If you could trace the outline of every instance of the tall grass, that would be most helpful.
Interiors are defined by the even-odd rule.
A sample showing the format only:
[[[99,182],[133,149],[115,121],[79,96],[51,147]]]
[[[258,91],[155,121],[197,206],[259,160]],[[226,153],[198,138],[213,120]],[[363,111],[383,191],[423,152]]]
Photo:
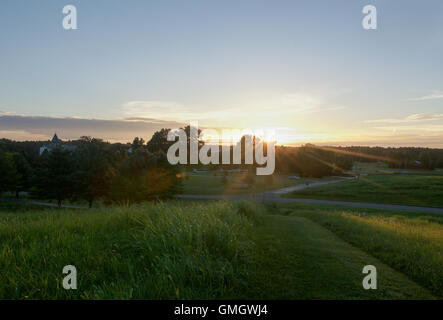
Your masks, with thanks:
[[[135,206],[130,208],[101,209],[92,211],[56,210],[31,211],[20,214],[0,214],[0,299],[76,299],[80,298],[95,299],[186,299],[190,298],[209,299],[231,296],[230,288],[248,278],[248,265],[253,246],[249,237],[255,218],[253,204],[251,213],[246,215],[238,205],[225,202],[185,204],[179,203]],[[62,270],[65,265],[75,265],[78,272],[78,290],[66,290],[62,288]]]
[[[402,272],[437,295],[443,298],[443,226],[440,220],[424,217],[408,218],[404,216],[363,215],[347,212],[309,211],[300,214],[317,222],[333,231],[343,239],[361,248],[396,269]]]

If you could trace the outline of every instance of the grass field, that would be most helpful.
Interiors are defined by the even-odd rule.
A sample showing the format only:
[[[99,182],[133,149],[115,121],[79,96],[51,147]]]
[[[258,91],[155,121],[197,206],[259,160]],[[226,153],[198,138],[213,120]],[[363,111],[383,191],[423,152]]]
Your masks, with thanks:
[[[32,206],[0,203],[0,298],[17,299],[283,299],[431,299],[440,293],[441,258],[439,234],[441,225],[431,220],[416,220],[425,224],[409,234],[369,223],[367,232],[360,231],[365,222],[351,219],[338,212],[306,206],[288,205],[282,208],[243,202],[234,203],[205,201],[193,202],[174,202],[155,205],[143,205],[126,208],[91,210],[44,209]],[[65,291],[61,286],[63,265],[74,264],[78,271],[78,290]],[[363,290],[362,285],[362,267],[368,264],[376,265],[378,274],[378,290]],[[378,243],[369,241],[370,246],[365,242],[374,230]],[[397,260],[410,262],[406,269],[395,263]],[[383,255],[383,245],[390,245],[388,254]],[[395,219],[391,216],[381,215],[381,219]],[[417,261],[408,261],[408,254]],[[343,220],[358,224],[347,223],[341,226]],[[411,246],[416,238],[419,244]],[[365,219],[372,219],[369,213]],[[423,260],[416,258],[422,254]]]
[[[358,180],[354,179],[341,182],[337,184],[332,184],[310,188],[293,192],[287,197],[353,201],[357,201],[379,203],[400,204],[418,206],[443,207],[443,176],[425,176],[403,175],[373,175],[371,176],[361,176]]]

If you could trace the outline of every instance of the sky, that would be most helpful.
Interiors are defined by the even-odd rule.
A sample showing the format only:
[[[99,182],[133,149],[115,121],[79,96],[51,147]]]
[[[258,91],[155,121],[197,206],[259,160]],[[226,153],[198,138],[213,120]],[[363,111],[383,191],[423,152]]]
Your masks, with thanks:
[[[296,145],[309,142],[325,145],[359,145],[443,147],[443,2],[439,0],[414,1],[404,0],[274,0],[156,0],[78,0],[48,0],[42,1],[2,0],[0,4],[0,137],[18,140],[46,140],[56,132],[63,139],[76,139],[85,134],[111,141],[131,141],[136,135],[148,140],[153,132],[163,127],[177,128],[197,119],[199,126],[209,128],[274,129],[279,144]],[[77,6],[78,30],[65,30],[62,25],[64,5]],[[374,5],[377,9],[377,30],[365,30],[362,26],[364,5]]]

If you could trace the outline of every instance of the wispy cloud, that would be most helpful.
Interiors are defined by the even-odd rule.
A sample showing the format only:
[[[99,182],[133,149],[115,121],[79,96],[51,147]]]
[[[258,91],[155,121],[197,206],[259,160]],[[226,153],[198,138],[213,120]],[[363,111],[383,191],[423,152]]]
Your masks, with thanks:
[[[423,101],[428,100],[443,99],[443,92],[438,91],[434,91],[433,93],[419,97],[415,98],[408,99],[411,101]]]
[[[337,111],[346,108],[343,106],[331,105],[321,98],[311,94],[299,92],[298,93],[278,94],[272,94],[246,99],[242,103],[206,106],[202,105],[191,105],[170,101],[138,100],[126,102],[122,107],[122,113],[128,118],[137,118],[160,119],[179,121],[197,120],[206,122],[209,125],[232,125],[232,122],[239,118],[248,119],[252,124],[256,124],[264,119],[267,120],[278,119],[287,119],[299,115],[321,112]]]
[[[404,118],[388,118],[372,120],[367,120],[364,122],[369,123],[412,123],[422,121],[430,121],[443,119],[443,112],[442,114],[430,113],[420,113],[418,114],[413,114]]]
[[[123,104],[123,113],[129,120],[138,119],[147,119],[151,121],[155,119],[171,120],[175,121],[198,120],[208,115],[208,108],[202,107],[195,109],[196,106],[192,107],[181,103],[170,101],[140,100],[136,100],[134,101],[130,101]],[[214,116],[217,117],[217,112],[214,112]]]
[[[184,110],[184,105],[175,102],[163,101],[155,101],[137,100],[135,101],[129,101],[123,105],[123,110],[125,114],[129,116],[140,117],[144,117],[155,118],[159,116],[176,112],[178,110]]]

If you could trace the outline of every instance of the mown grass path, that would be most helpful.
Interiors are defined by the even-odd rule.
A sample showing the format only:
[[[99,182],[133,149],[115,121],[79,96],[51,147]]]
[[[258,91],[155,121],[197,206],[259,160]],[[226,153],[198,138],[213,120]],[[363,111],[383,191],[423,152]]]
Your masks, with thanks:
[[[259,299],[430,299],[435,298],[427,290],[410,280],[403,274],[395,271],[375,258],[352,246],[321,226],[303,217],[283,216],[265,216],[263,222],[257,228],[254,239],[257,244],[257,248],[254,267],[251,275],[253,279],[236,291],[240,293],[236,298]],[[378,274],[378,290],[364,290],[362,286],[363,275],[362,273],[363,265],[376,265]]]

